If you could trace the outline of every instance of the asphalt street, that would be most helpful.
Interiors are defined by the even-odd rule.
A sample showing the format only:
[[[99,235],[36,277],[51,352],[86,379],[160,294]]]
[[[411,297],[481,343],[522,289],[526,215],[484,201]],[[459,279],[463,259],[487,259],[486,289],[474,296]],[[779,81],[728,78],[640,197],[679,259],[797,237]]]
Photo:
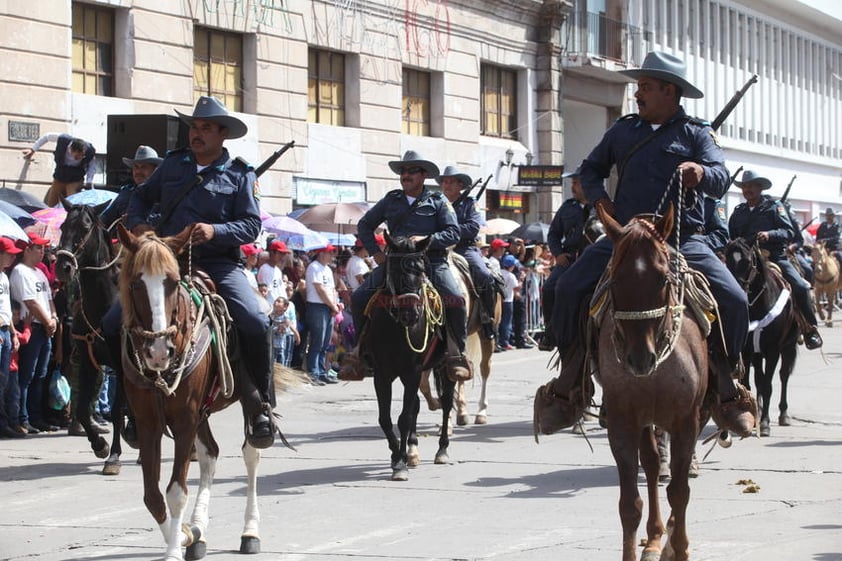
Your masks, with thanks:
[[[568,430],[534,442],[531,425],[534,389],[552,376],[546,365],[550,354],[531,349],[495,354],[489,388],[489,424],[456,427],[450,449],[451,464],[433,465],[440,416],[423,408],[419,418],[422,464],[411,471],[408,482],[391,482],[388,449],[377,422],[376,403],[370,381],[319,387],[301,386],[278,396],[283,430],[297,451],[277,445],[263,453],[259,479],[262,551],[251,560],[355,561],[394,560],[483,560],[538,561],[566,559],[620,560],[617,476],[605,432],[593,421],[586,425],[588,441]],[[796,372],[790,383],[791,427],[777,426],[779,384],[776,380],[771,437],[739,440],[729,449],[714,448],[691,487],[688,526],[692,559],[714,561],[842,561],[842,329],[824,329],[824,356],[800,347]],[[0,558],[18,561],[97,560],[142,561],[163,558],[164,540],[142,502],[142,480],[134,449],[126,452],[122,475],[105,478],[85,439],[58,433],[0,442]],[[222,450],[209,511],[208,560],[237,559],[244,507],[244,468],[239,454],[241,413],[232,408],[210,419]],[[162,474],[169,479],[171,444],[165,442]],[[468,388],[472,414],[476,409],[479,385]],[[198,464],[192,464],[190,476],[191,494],[197,489]],[[758,492],[748,493],[742,481],[752,480]],[[663,509],[669,511],[662,485]],[[708,451],[699,444],[699,456]]]

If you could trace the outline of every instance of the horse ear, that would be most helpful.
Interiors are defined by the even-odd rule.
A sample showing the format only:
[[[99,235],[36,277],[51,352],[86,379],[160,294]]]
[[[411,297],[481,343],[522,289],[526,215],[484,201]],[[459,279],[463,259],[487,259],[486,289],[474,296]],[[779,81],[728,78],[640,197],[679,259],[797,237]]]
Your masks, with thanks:
[[[415,250],[422,253],[426,251],[432,239],[430,235],[415,243]]]
[[[98,204],[93,207],[94,212],[98,217],[111,203],[111,201],[105,201],[105,202]]]
[[[59,199],[62,205],[66,212],[69,212],[72,206],[66,199],[63,195],[59,195]]]
[[[617,241],[621,234],[622,228],[620,224],[607,212],[602,204],[596,205],[597,215],[600,221],[604,225],[606,235],[613,241]]]
[[[117,232],[118,238],[124,247],[128,248],[132,253],[136,252],[137,248],[137,237],[133,234],[119,221],[117,224]]]
[[[195,224],[190,224],[184,228],[181,232],[173,236],[170,236],[165,239],[166,244],[171,248],[175,255],[179,255],[184,247],[191,239]]]
[[[674,208],[671,202],[667,205],[667,209],[663,217],[655,221],[655,227],[663,239],[666,240],[672,231],[674,224]]]

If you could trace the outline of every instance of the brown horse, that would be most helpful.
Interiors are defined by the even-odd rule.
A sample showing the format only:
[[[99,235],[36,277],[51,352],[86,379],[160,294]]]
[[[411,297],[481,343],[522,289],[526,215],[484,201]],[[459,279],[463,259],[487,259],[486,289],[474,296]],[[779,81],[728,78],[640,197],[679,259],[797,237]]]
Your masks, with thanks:
[[[121,270],[120,293],[123,312],[124,345],[122,359],[125,377],[125,392],[137,419],[137,431],[144,482],[144,503],[158,524],[166,542],[166,561],[182,560],[182,546],[187,546],[187,559],[198,559],[204,556],[210,494],[219,448],[208,423],[208,416],[238,400],[237,390],[231,378],[222,375],[225,349],[212,344],[209,324],[228,312],[212,315],[210,309],[221,303],[216,294],[201,293],[182,280],[176,256],[189,241],[192,228],[187,228],[177,236],[160,239],[149,233],[136,237],[119,225],[118,234],[128,254]],[[245,441],[242,448],[248,475],[247,502],[240,553],[258,553],[260,548],[256,483],[260,452]],[[182,526],[187,504],[187,475],[194,442],[200,467],[199,490],[189,526]],[[161,461],[161,438],[167,430],[174,439],[173,471],[166,491],[166,505],[159,488]]]
[[[465,299],[468,304],[468,318],[466,348],[466,354],[471,362],[475,365],[479,364],[481,376],[481,388],[478,411],[474,419],[474,424],[487,424],[488,399],[487,389],[491,368],[491,361],[494,351],[494,341],[481,336],[482,326],[481,303],[471,288],[473,284],[469,273],[467,261],[461,255],[450,252],[449,258],[454,277],[461,286]],[[459,426],[468,425],[470,417],[468,411],[465,382],[460,380],[456,386],[454,401],[456,412],[456,421]],[[433,396],[429,381],[430,370],[424,372],[421,382],[420,390],[426,401],[430,410],[435,411],[441,408],[439,399]],[[493,321],[495,328],[499,325],[502,307],[502,299],[498,293]]]
[[[824,244],[820,242],[813,246],[811,253],[813,262],[814,280],[814,289],[816,308],[820,318],[825,322],[825,327],[832,327],[832,314],[836,303],[837,293],[842,287],[842,277],[839,264],[835,257],[827,251]],[[825,310],[828,316],[825,320]]]
[[[598,374],[606,407],[609,443],[619,472],[620,488],[619,510],[623,531],[622,560],[636,560],[636,532],[642,517],[642,502],[638,490],[638,463],[642,465],[646,476],[649,504],[649,513],[642,560],[655,560],[661,557],[661,542],[664,531],[658,499],[659,458],[653,431],[653,424],[670,433],[671,468],[672,478],[667,488],[667,496],[672,509],[668,523],[670,531],[663,557],[684,561],[689,558],[686,528],[686,511],[690,494],[688,475],[696,438],[699,433],[701,410],[708,383],[708,356],[705,336],[695,319],[683,312],[683,291],[685,275],[677,270],[676,256],[666,242],[673,227],[673,210],[671,205],[664,217],[654,220],[635,216],[625,228],[600,209],[599,216],[615,246],[608,269],[609,283],[603,295],[607,302],[599,325]]]

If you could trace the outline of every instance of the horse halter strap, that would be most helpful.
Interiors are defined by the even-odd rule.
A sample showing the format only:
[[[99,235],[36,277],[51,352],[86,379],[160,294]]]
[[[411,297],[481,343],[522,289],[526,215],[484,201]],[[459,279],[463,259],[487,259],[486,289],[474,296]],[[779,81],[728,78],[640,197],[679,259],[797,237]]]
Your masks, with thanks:
[[[421,273],[422,281],[418,291],[401,294],[396,294],[390,267],[386,267],[386,288],[390,296],[390,305],[388,309],[389,315],[398,323],[395,312],[400,306],[400,301],[410,299],[419,301],[426,321],[423,341],[420,348],[416,348],[411,338],[410,326],[404,326],[407,345],[413,352],[422,353],[427,350],[430,340],[430,335],[436,327],[443,324],[444,309],[441,301],[441,297],[427,278],[425,273]],[[426,266],[428,262],[426,254],[422,252],[413,252],[387,256],[387,259],[394,260],[410,258],[422,259]]]

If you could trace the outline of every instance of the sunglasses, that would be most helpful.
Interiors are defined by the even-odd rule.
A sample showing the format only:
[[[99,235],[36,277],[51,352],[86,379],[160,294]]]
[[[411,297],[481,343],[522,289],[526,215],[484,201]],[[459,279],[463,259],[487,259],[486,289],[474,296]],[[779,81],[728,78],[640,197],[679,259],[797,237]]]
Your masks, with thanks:
[[[426,171],[424,168],[418,167],[412,167],[410,168],[402,168],[400,169],[400,173],[401,175],[406,174],[415,174],[422,173]]]

